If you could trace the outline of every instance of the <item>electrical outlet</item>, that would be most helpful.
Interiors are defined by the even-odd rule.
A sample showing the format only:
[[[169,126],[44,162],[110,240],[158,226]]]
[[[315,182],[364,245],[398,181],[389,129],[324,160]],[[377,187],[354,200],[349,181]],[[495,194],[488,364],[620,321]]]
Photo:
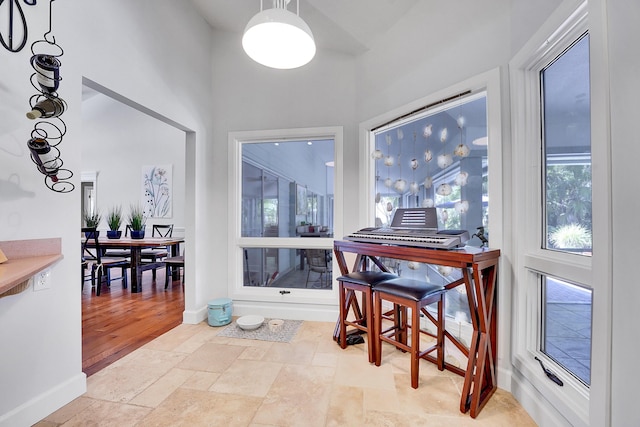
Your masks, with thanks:
[[[50,277],[51,273],[50,269],[46,269],[37,273],[34,277],[33,282],[33,288],[34,292],[50,288]]]

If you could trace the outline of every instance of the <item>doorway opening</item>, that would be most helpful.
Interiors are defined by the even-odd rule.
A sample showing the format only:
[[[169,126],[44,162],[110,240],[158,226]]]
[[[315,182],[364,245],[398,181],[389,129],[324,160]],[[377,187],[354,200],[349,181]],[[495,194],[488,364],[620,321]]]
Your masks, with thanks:
[[[106,213],[114,207],[121,206],[123,214],[122,235],[130,207],[144,205],[144,172],[151,166],[162,166],[171,171],[171,209],[162,215],[149,216],[146,224],[150,235],[153,224],[172,224],[174,237],[184,237],[186,218],[193,215],[193,204],[184,188],[194,171],[185,167],[194,151],[186,148],[195,138],[189,129],[140,105],[88,79],[83,78],[82,127],[83,132],[82,159],[81,191],[81,212],[88,210],[101,213],[103,219],[97,229],[107,230]],[[108,288],[103,285],[101,296],[96,296],[90,280],[84,283],[82,297],[83,372],[90,375],[181,323],[185,307],[185,292],[191,292],[194,287],[187,282],[184,288],[180,280],[170,281],[169,288],[165,291],[165,269],[158,269],[153,280],[152,271],[144,271],[142,279],[142,292],[132,293],[129,288],[123,288],[120,281],[113,281]]]

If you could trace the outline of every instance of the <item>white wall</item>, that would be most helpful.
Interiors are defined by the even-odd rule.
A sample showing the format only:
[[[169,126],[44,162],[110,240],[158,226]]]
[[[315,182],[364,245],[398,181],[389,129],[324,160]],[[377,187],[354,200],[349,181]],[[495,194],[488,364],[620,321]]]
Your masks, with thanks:
[[[479,2],[472,0],[459,0],[454,2],[440,2],[436,10],[432,2],[419,2],[399,21],[365,54],[358,60],[358,92],[357,105],[358,119],[362,121],[381,114],[481,73],[507,63],[510,57],[510,0],[494,0]]]
[[[97,207],[102,214],[103,220],[98,228],[104,230],[108,229],[106,217],[110,207],[120,205],[123,210],[124,219],[122,229],[123,233],[130,206],[143,204],[141,177],[142,167],[152,165],[166,166],[171,165],[172,175],[172,216],[167,218],[150,218],[147,222],[147,232],[151,234],[151,226],[156,223],[165,224],[174,224],[174,232],[184,233],[185,215],[185,132],[102,94],[97,94],[82,102],[82,141],[81,166],[83,171],[97,171]]]
[[[640,229],[637,218],[640,207],[638,184],[635,174],[640,153],[640,143],[637,124],[640,113],[638,98],[640,91],[640,58],[637,54],[637,48],[640,44],[640,3],[621,0],[609,0],[603,3],[607,5],[609,37],[608,42],[610,63],[611,103],[612,214],[613,279],[612,370],[612,414],[611,425],[618,426],[629,425],[640,425],[640,413],[637,408],[637,386],[640,382],[640,374],[637,369],[640,338],[636,320],[640,295],[636,263],[639,251],[635,247],[635,242],[640,241]]]
[[[46,189],[25,148],[32,124],[24,116],[33,89],[28,80],[32,70],[29,64],[31,42],[47,31],[49,3],[39,3],[33,7],[25,6],[31,38],[23,52],[13,53],[0,49],[2,69],[0,128],[0,240],[61,237],[64,259],[52,268],[51,289],[38,292],[27,291],[21,294],[0,299],[0,396],[0,426],[31,425],[85,391],[85,377],[81,370],[81,321],[78,229],[80,225],[80,181],[82,141],[81,92],[83,75],[129,100],[153,111],[194,132],[187,139],[188,162],[192,164],[205,157],[210,109],[209,102],[211,90],[210,29],[198,14],[184,4],[170,1],[109,1],[88,0],[81,2],[53,2],[53,29],[56,40],[65,50],[61,58],[63,79],[59,92],[70,106],[63,116],[69,131],[60,147],[65,165],[74,172],[75,191],[68,194],[58,194]],[[204,167],[192,173],[185,198],[187,204],[206,203],[208,196],[204,183]],[[199,224],[193,210],[185,213],[185,225],[192,230],[197,226],[204,237],[209,233],[208,223]],[[198,244],[196,237],[187,233],[188,249]],[[187,311],[193,302],[193,291],[187,289]],[[209,259],[206,249],[197,255]],[[189,28],[189,31],[170,31],[177,28]],[[192,270],[188,275],[198,281]]]
[[[78,394],[82,393],[85,387],[85,378],[81,371],[81,326],[79,273],[78,266],[79,250],[70,240],[71,218],[79,218],[79,193],[56,194],[45,187],[43,177],[31,162],[26,144],[35,123],[25,118],[29,97],[36,92],[28,81],[33,70],[29,64],[31,39],[20,53],[10,53],[0,46],[0,62],[2,66],[0,121],[0,240],[17,240],[38,238],[63,237],[62,246],[65,259],[53,266],[51,272],[51,289],[35,292],[30,288],[20,294],[0,299],[0,340],[2,347],[0,354],[0,426],[18,426],[29,425]],[[45,14],[49,7],[24,7],[33,37],[41,37],[48,23]],[[77,170],[77,157],[74,153],[72,142],[75,130],[70,129],[63,143],[62,158],[71,170]],[[69,92],[62,87],[60,92],[63,97]],[[75,120],[69,120],[67,124],[72,125]]]
[[[511,30],[511,56],[515,55],[524,45],[553,11],[556,10],[562,0],[539,0],[533,1],[511,0],[511,18],[510,22]]]

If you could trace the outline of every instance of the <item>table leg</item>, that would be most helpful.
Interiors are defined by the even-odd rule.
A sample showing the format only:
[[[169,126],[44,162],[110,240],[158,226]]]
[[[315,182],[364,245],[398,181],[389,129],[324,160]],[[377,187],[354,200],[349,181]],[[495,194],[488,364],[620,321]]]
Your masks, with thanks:
[[[171,245],[170,252],[171,250],[171,257],[175,257],[179,255],[179,244],[174,244],[176,245]],[[173,281],[178,280],[180,279],[179,274],[179,268],[177,267],[175,268],[171,268],[171,272],[172,278]]]
[[[468,292],[472,292],[473,297],[469,296],[474,328],[474,333],[469,351],[469,359],[460,405],[461,413],[469,410],[472,418],[476,417],[497,388],[495,360],[497,356],[497,348],[495,344],[496,338],[491,336],[496,332],[495,292],[496,264],[490,264],[483,266],[473,266],[473,279],[474,285],[472,289],[468,286]],[[465,271],[465,279],[469,281],[469,272]]]
[[[470,412],[471,417],[475,418],[497,388],[496,369],[495,363],[497,355],[496,339],[492,334],[496,329],[495,293],[496,275],[497,264],[474,265],[474,280],[478,297],[481,330],[479,344],[475,383],[478,390],[474,392],[474,397],[471,403]]]
[[[474,293],[474,289],[471,283],[471,276],[468,268],[463,268],[461,271],[463,275],[463,279],[467,296],[473,330],[471,342],[469,346],[468,359],[464,382],[461,395],[460,408],[460,412],[466,412],[469,408],[472,391],[474,368],[476,365],[478,334],[479,327],[478,314],[478,309]]]
[[[470,416],[475,419],[480,411],[487,402],[489,398],[495,391],[497,387],[495,382],[493,360],[489,351],[488,335],[485,333],[480,334],[477,364],[474,379],[474,389],[470,405]]]
[[[474,379],[474,367],[477,363],[477,348],[479,339],[478,335],[474,331],[469,350],[467,369],[461,395],[460,410],[463,413],[467,412],[470,408],[472,395],[472,387]]]
[[[141,287],[142,281],[142,269],[140,268],[141,260],[141,247],[131,247],[131,293],[137,293],[142,291]]]
[[[341,251],[334,250],[335,257],[338,264],[341,275],[345,275],[349,273],[349,270],[346,263],[344,255]],[[343,317],[339,317],[336,322],[333,335],[333,339],[340,345],[341,341],[340,337],[341,325],[340,319]],[[343,310],[347,310],[347,307],[342,307],[342,305],[339,309],[341,314],[338,316],[342,316]],[[343,293],[342,285],[340,285],[339,291]],[[302,249],[299,251],[303,251]],[[302,253],[301,258],[302,260]]]

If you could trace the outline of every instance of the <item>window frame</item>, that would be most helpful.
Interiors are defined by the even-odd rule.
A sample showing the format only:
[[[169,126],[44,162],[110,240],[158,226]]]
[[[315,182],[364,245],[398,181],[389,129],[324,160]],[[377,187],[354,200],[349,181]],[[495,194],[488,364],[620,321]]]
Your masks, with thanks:
[[[513,229],[520,230],[519,238],[514,240],[514,280],[513,317],[514,326],[512,361],[514,369],[557,411],[554,415],[574,425],[605,425],[600,422],[609,418],[610,374],[610,300],[611,273],[607,263],[611,256],[610,235],[610,199],[608,193],[610,182],[608,120],[606,106],[607,90],[595,82],[607,76],[597,58],[602,56],[602,48],[597,37],[600,28],[591,28],[587,15],[597,9],[590,9],[587,1],[565,0],[536,34],[510,62],[510,84],[512,96],[513,174],[514,189],[512,203],[514,216]],[[593,238],[595,249],[590,257],[544,249],[541,244],[542,216],[542,174],[539,70],[570,46],[586,32],[590,35],[591,138]],[[593,291],[592,310],[591,365],[599,368],[591,370],[591,386],[587,387],[540,351],[541,329],[541,274],[551,276],[587,287]],[[560,387],[549,381],[534,358],[536,355],[563,380],[564,386]]]
[[[273,310],[282,317],[286,306],[292,312],[306,311],[305,319],[314,320],[334,320],[337,310],[338,294],[335,282],[330,290],[287,288],[285,295],[279,292],[284,288],[252,287],[243,285],[243,248],[294,248],[301,249],[308,248],[333,249],[333,238],[302,239],[297,237],[241,237],[242,189],[242,144],[273,141],[316,139],[334,139],[334,183],[342,182],[343,146],[343,127],[329,127],[284,129],[230,132],[228,135],[229,151],[229,171],[230,181],[228,197],[229,213],[228,239],[229,243],[228,286],[229,297],[234,300],[234,306],[240,314],[247,308],[259,305],[266,311]],[[342,208],[342,187],[334,184],[334,236],[343,236],[342,217],[338,214]],[[334,261],[333,272],[339,271]]]
[[[359,169],[362,190],[359,195],[359,205],[367,208],[360,210],[359,224],[363,227],[369,227],[373,225],[376,216],[374,199],[375,195],[375,163],[370,156],[375,148],[375,137],[372,130],[400,117],[442,100],[447,99],[453,95],[468,92],[474,94],[480,92],[486,92],[487,106],[487,137],[491,142],[488,146],[487,153],[491,175],[489,189],[489,199],[497,201],[492,213],[495,219],[490,221],[493,225],[492,239],[495,238],[495,247],[502,247],[503,239],[504,222],[502,202],[503,198],[503,183],[502,136],[501,107],[502,99],[500,82],[501,78],[501,69],[496,69],[480,74],[390,111],[384,114],[361,123],[359,127],[360,147]]]

